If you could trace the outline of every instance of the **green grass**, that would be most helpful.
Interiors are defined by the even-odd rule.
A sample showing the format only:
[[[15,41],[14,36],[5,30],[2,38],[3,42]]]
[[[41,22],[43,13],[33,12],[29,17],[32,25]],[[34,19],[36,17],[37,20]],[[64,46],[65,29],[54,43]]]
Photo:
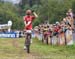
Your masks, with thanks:
[[[31,52],[32,53],[28,54],[23,50],[24,42],[24,38],[10,39],[12,38],[0,38],[0,59],[30,59],[28,58],[35,59],[75,59],[75,45],[69,46],[53,46],[44,44],[40,41],[36,40],[38,39],[33,39],[33,42],[31,46]]]

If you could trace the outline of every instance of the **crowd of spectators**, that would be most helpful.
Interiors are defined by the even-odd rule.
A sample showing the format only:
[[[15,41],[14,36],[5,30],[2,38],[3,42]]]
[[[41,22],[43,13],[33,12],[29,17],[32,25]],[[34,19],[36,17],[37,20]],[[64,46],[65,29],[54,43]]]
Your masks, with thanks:
[[[73,43],[73,34],[72,36],[74,29],[74,15],[72,11],[72,9],[69,9],[67,13],[66,14],[66,18],[65,16],[61,22],[58,22],[58,20],[55,24],[51,24],[47,23],[40,24],[34,28],[35,36],[36,37],[44,43],[48,44],[61,45],[72,45]]]

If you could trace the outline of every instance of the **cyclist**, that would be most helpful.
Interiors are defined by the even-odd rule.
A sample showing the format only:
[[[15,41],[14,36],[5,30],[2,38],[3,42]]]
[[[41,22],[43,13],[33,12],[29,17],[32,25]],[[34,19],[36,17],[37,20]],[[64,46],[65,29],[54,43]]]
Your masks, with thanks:
[[[28,51],[27,51],[28,53],[30,52],[28,47],[30,47],[30,43],[31,43],[32,23],[33,21],[36,18],[39,16],[34,11],[28,10],[26,11],[26,15],[23,18],[24,20],[25,27],[24,30],[25,30],[25,34],[26,34],[26,39],[25,39],[25,46],[24,46],[24,49],[27,49]],[[27,48],[28,48],[28,49]]]

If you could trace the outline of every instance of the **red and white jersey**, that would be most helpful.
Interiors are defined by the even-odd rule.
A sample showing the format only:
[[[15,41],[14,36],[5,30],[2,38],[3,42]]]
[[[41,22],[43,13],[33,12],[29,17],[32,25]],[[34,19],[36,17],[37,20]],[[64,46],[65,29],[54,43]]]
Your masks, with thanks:
[[[26,23],[25,26],[25,28],[23,29],[28,30],[32,30],[32,22],[35,18],[35,16],[30,16],[26,15],[25,17],[24,15],[24,23]],[[27,24],[27,25],[26,26],[26,24]]]

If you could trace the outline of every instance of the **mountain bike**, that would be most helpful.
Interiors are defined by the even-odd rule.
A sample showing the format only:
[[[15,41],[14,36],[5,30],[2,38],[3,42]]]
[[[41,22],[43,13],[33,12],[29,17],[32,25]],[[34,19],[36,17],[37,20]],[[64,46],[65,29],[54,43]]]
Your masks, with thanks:
[[[31,32],[26,32],[25,35],[25,44],[27,52],[28,53],[30,53],[30,49],[31,41]]]

